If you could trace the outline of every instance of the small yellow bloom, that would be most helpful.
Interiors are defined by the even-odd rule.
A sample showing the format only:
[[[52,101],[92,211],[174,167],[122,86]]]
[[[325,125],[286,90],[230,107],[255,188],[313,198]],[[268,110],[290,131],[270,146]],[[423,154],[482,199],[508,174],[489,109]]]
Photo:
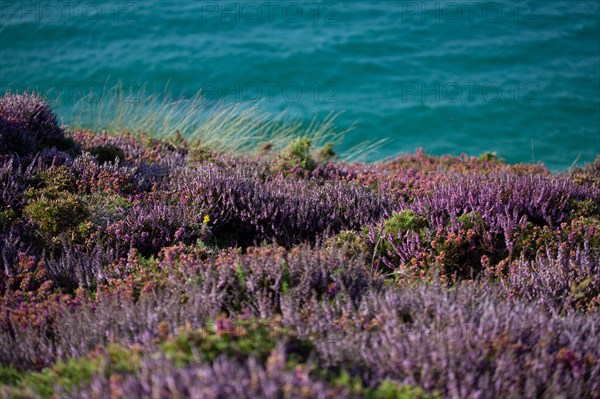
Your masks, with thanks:
[[[203,223],[206,224],[210,222],[210,217],[207,213],[207,215],[205,215],[203,219]]]

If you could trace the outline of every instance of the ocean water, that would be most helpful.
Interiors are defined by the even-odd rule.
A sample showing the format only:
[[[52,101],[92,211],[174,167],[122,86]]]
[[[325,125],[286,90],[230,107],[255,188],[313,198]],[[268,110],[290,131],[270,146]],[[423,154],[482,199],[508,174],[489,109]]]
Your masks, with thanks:
[[[201,90],[207,101],[255,104],[267,111],[276,113],[284,110],[307,121],[334,111],[344,111],[337,121],[340,127],[356,126],[343,144],[348,147],[363,140],[393,139],[371,158],[375,160],[423,147],[427,153],[478,154],[492,150],[510,162],[542,161],[553,170],[566,170],[570,165],[593,160],[600,152],[600,1],[403,1],[377,0],[363,1],[141,1],[3,1],[0,5],[0,83],[3,90],[34,89],[59,102],[58,114],[68,122],[73,107],[85,93],[102,93],[105,87],[120,81],[127,89],[161,93],[167,88],[169,95],[189,97]]]

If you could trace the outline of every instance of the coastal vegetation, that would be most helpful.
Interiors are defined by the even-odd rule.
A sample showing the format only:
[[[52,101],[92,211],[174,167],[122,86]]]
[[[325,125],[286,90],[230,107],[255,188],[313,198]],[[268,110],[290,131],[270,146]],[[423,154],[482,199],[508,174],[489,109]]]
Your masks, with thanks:
[[[300,124],[256,118],[255,111],[220,111],[197,122],[194,105],[168,104],[172,122],[141,120],[126,112],[118,118],[132,124],[95,132],[82,125],[62,127],[51,109],[37,94],[5,94],[0,100],[0,396],[8,398],[337,398],[600,398],[600,157],[586,166],[553,174],[541,164],[507,164],[492,152],[479,156],[431,156],[420,151],[377,163],[350,162],[354,156],[335,152],[336,135],[329,121],[303,129]]]

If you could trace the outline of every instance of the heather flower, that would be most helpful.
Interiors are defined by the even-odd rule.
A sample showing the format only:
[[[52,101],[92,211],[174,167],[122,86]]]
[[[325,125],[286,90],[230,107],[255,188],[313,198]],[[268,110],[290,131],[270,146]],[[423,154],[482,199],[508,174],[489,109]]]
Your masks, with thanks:
[[[8,93],[0,98],[0,154],[17,153],[23,155],[49,147],[55,146],[61,148],[68,148],[69,144],[64,135],[63,131],[60,127],[54,114],[42,98],[35,94],[16,94]]]

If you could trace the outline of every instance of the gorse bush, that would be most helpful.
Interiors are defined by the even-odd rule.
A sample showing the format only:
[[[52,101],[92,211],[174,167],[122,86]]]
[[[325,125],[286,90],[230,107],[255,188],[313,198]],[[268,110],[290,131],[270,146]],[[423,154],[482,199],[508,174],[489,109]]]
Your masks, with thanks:
[[[303,398],[593,398],[600,397],[600,209],[599,162],[562,174],[552,174],[541,165],[508,165],[492,154],[476,157],[429,156],[419,150],[388,162],[371,164],[332,162],[336,155],[324,140],[329,127],[316,127],[316,136],[289,125],[284,135],[272,136],[275,125],[252,122],[248,114],[222,113],[201,122],[138,115],[130,109],[119,117],[143,124],[130,133],[71,130],[63,133],[48,107],[37,96],[8,94],[0,102],[0,398],[70,398]],[[65,136],[73,140],[72,148],[58,145]],[[170,115],[181,115],[174,103],[169,105]],[[223,149],[244,149],[243,153],[227,153]],[[256,141],[249,132],[262,132]]]
[[[276,170],[288,172],[297,169],[310,172],[315,168],[315,162],[311,155],[311,147],[312,143],[310,139],[306,137],[299,137],[293,141],[285,148],[282,151],[278,156],[275,164]]]
[[[59,196],[43,195],[37,199],[32,199],[24,209],[24,215],[36,224],[40,235],[50,242],[60,234],[70,232],[75,233],[72,229],[81,225],[89,213],[84,205],[77,197],[70,193],[66,192],[61,192]]]

